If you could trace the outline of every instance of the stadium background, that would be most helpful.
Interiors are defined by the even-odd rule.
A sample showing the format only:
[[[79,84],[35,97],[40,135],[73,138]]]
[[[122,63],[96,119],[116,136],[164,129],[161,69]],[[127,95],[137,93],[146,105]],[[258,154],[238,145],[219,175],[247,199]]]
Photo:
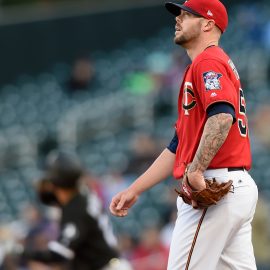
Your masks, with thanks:
[[[89,172],[86,179],[90,187],[96,190],[107,207],[113,194],[125,187],[152,162],[161,149],[167,145],[174,133],[173,126],[175,122],[178,87],[188,60],[184,52],[173,44],[174,24],[173,19],[164,9],[162,1],[89,1],[43,1],[1,0],[0,5],[0,60],[0,240],[0,266],[4,260],[8,261],[4,269],[19,269],[17,252],[18,244],[29,242],[36,248],[44,247],[49,238],[57,234],[55,226],[56,212],[42,208],[37,201],[33,186],[42,173],[45,157],[52,149],[63,149],[76,152]],[[259,186],[260,198],[254,223],[254,245],[259,270],[270,269],[270,111],[270,6],[269,1],[227,1],[230,17],[230,27],[220,43],[230,55],[238,68],[247,102],[254,165],[251,173]],[[141,270],[154,258],[154,265],[145,269],[152,270],[162,270],[175,214],[174,182],[171,178],[166,183],[160,184],[144,195],[125,220],[112,218],[122,255],[132,260],[136,268]],[[149,252],[145,258],[137,251],[140,245],[148,246]],[[45,269],[39,265],[35,265],[30,269]]]

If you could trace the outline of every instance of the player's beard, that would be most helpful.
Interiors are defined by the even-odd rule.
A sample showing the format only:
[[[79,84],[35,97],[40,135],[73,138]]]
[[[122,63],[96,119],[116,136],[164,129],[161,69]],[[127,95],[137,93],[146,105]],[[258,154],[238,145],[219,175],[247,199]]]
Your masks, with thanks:
[[[188,44],[195,40],[199,37],[200,33],[200,29],[197,27],[198,28],[194,28],[187,32],[182,32],[182,29],[180,33],[174,37],[174,40],[175,44],[179,45],[185,48],[186,46],[187,48]]]

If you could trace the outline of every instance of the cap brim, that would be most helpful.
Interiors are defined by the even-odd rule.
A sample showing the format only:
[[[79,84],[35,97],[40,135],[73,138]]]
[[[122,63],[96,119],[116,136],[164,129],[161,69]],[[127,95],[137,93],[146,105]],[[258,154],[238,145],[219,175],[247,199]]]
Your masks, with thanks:
[[[168,3],[165,3],[165,6],[167,10],[171,13],[176,16],[179,16],[181,12],[181,9],[186,11],[197,16],[201,16],[200,14],[194,11],[188,7],[183,5],[178,4],[170,2],[166,2]]]

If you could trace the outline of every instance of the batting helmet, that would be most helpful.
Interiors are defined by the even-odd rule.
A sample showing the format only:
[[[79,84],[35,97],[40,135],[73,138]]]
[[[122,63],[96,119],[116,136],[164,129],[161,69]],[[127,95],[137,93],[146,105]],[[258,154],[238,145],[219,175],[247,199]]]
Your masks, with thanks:
[[[83,169],[80,161],[78,157],[73,153],[59,151],[55,152],[55,151],[48,154],[46,165],[47,169],[45,175],[46,179],[50,180],[55,186],[63,188],[72,188],[76,187],[80,178],[83,173]]]

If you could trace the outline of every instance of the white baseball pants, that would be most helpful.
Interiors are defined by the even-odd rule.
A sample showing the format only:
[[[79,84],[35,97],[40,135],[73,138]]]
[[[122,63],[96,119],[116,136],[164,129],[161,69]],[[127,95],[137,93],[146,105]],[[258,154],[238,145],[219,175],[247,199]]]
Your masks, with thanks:
[[[252,232],[251,222],[254,216],[258,195],[257,186],[247,171],[233,171],[229,172],[228,169],[215,169],[205,171],[205,178],[215,178],[219,182],[224,182],[229,180],[233,180],[234,192],[227,195],[216,205],[208,208],[202,223],[189,264],[188,270],[257,270],[256,266],[251,238]],[[187,270],[186,265],[191,247],[198,224],[202,214],[202,210],[197,210],[188,205],[183,202],[182,198],[178,197],[177,201],[178,215],[173,233],[167,270]]]

